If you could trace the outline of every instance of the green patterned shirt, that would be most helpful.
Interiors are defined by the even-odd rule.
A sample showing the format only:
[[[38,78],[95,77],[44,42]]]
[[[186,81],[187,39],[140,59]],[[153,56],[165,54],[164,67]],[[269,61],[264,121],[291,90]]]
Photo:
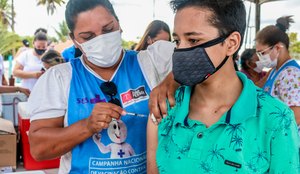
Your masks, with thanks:
[[[188,111],[191,92],[191,88],[184,86],[179,88],[176,92],[176,104],[173,108],[169,110],[168,115],[159,125],[158,132],[157,164],[160,174],[192,174],[196,173],[203,174],[243,174],[247,173],[254,174],[258,173],[291,174],[295,174],[299,173],[299,158],[297,128],[293,112],[290,108],[280,101],[272,97],[257,87],[244,75],[238,72],[238,75],[243,84],[243,89],[238,99],[230,110],[223,115],[220,120],[208,128],[203,123],[188,118]]]

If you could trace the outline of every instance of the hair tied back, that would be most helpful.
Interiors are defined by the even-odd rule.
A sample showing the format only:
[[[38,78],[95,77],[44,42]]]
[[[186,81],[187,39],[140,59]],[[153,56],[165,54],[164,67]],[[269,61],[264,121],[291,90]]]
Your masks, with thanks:
[[[279,18],[276,20],[276,24],[275,26],[279,29],[284,32],[286,32],[286,30],[288,30],[290,26],[290,23],[294,23],[294,20],[292,19],[293,15],[288,15],[290,16],[283,16]]]

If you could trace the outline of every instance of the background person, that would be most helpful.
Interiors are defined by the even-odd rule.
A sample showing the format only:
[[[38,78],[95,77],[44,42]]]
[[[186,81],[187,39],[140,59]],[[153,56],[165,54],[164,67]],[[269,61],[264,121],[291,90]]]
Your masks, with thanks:
[[[289,51],[289,43],[290,45],[288,34],[287,36],[286,31],[289,27],[291,22],[293,22],[291,16],[285,16],[277,19],[277,25],[271,25],[264,28],[257,33],[256,40],[256,50],[260,60],[262,61],[265,67],[269,68],[273,68],[268,77],[263,89],[271,95],[279,99],[289,106],[294,112],[296,119],[298,125],[300,125],[300,67],[294,59],[290,56]]]
[[[240,57],[241,61],[241,69],[240,71],[242,72],[258,86],[262,88],[266,80],[266,76],[267,72],[263,71],[263,67],[264,69],[263,62],[259,61],[257,54],[256,56],[256,50],[254,49],[248,49],[244,50]]]
[[[136,45],[135,50],[138,51],[142,50],[146,50],[148,46],[159,40],[171,41],[171,38],[169,26],[164,22],[159,20],[154,20],[148,25],[146,30],[139,43]]]
[[[147,82],[151,81],[151,76],[143,71],[139,59],[145,58],[134,51],[123,50],[122,43],[120,25],[111,3],[107,0],[72,0],[67,3],[65,15],[71,38],[76,46],[82,50],[83,54],[79,59],[73,59],[69,62],[52,67],[39,79],[29,98],[29,112],[31,116],[31,124],[29,132],[30,150],[33,157],[37,160],[42,160],[55,158],[62,156],[60,162],[59,173],[87,173],[91,172],[98,173],[119,173],[133,169],[142,173],[146,173],[146,125],[149,112],[147,108],[150,90],[154,87]],[[152,46],[163,47],[164,52],[158,54],[152,53],[158,59],[170,59],[175,46],[169,42],[165,45],[158,41]],[[106,165],[96,168],[92,165],[113,162],[119,164],[120,160],[123,164],[113,167]],[[128,156],[137,163],[127,163]],[[160,65],[165,69],[172,69],[165,65]],[[149,61],[147,66],[154,66]],[[154,72],[161,72],[160,69]]]
[[[235,72],[232,56],[237,53],[241,45],[246,27],[246,11],[242,0],[228,0],[224,1],[212,0],[172,0],[171,5],[176,13],[174,23],[173,39],[177,46],[173,54],[173,66],[172,70],[175,80],[182,85],[177,91],[175,97],[176,103],[173,108],[168,108],[167,116],[163,118],[158,127],[149,119],[148,123],[147,152],[147,173],[170,173],[174,174],[189,173],[288,173],[293,174],[299,172],[299,162],[297,128],[293,113],[285,104],[267,94],[259,88],[241,72]]]
[[[37,32],[34,37],[34,39],[33,43],[34,49],[30,49],[22,53],[16,58],[16,62],[13,69],[13,75],[21,79],[21,87],[28,88],[26,89],[32,90],[37,80],[43,73],[41,70],[42,68],[42,63],[41,58],[42,54],[46,51],[47,47],[47,35],[43,32]]]

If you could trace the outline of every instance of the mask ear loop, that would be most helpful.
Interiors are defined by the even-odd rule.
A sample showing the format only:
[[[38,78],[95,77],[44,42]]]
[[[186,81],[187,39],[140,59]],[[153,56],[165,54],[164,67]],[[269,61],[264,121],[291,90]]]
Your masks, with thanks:
[[[223,61],[222,61],[218,67],[217,66],[214,72],[218,71],[227,61],[229,57],[230,56],[226,56]]]
[[[218,67],[217,66],[215,70],[214,73],[220,69],[227,61],[229,57],[230,56],[226,56],[223,61],[222,61]],[[234,31],[232,32],[225,37],[224,38],[223,43],[226,39],[226,38],[230,36]]]

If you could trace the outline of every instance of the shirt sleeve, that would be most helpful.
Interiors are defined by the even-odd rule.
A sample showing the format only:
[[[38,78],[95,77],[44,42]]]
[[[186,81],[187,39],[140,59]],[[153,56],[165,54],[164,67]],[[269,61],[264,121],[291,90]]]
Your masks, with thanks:
[[[300,106],[300,69],[292,67],[290,67],[282,71],[282,73],[278,76],[278,80],[275,85],[275,92],[277,87],[278,92],[279,98],[281,100],[289,106]]]
[[[28,51],[32,51],[33,50],[30,50],[26,51],[25,51],[21,53],[17,58],[16,56],[16,61],[24,67],[27,61],[27,58]]]
[[[30,119],[31,121],[39,119],[55,118],[65,116],[67,108],[69,87],[71,78],[71,65],[68,63],[64,64],[61,64],[47,70],[45,74],[42,75],[35,85],[32,91],[28,100],[28,111],[30,115]],[[67,69],[62,72],[60,69]]]
[[[160,40],[149,46],[148,46],[147,50],[140,51],[138,54],[138,60],[143,73],[151,89],[152,89],[160,83],[168,74],[172,69],[172,55],[174,51],[175,45],[174,43],[166,41]]]
[[[293,112],[288,108],[287,108],[286,112],[281,114],[285,114],[285,119],[282,123],[284,124],[273,126],[275,127],[272,138],[271,142],[271,146],[270,169],[269,173],[277,173],[292,174],[299,173],[299,139],[296,122],[295,121]]]

